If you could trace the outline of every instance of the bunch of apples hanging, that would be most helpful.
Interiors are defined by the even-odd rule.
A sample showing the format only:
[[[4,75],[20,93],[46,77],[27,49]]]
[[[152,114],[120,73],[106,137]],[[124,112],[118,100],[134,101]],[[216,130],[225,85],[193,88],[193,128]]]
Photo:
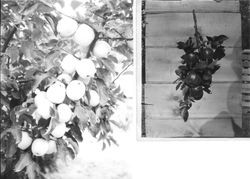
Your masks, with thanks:
[[[218,61],[222,59],[225,55],[225,49],[222,43],[229,38],[224,35],[213,36],[213,37],[207,35],[204,39],[199,32],[197,26],[197,21],[195,11],[193,10],[194,27],[195,31],[194,37],[189,37],[186,42],[178,42],[177,47],[185,52],[185,54],[181,56],[181,63],[175,71],[175,72],[178,77],[174,83],[176,83],[176,90],[182,90],[183,98],[179,102],[179,110],[181,116],[185,122],[188,120],[189,114],[189,110],[192,106],[193,102],[201,100],[203,96],[204,92],[210,94],[212,93],[210,89],[212,83],[212,79],[213,75],[220,67]]]

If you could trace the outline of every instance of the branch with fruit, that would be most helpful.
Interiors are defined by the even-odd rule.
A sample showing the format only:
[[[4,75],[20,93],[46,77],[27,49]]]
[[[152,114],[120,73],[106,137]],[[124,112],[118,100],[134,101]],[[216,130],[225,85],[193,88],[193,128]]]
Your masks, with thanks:
[[[183,99],[179,101],[179,108],[180,114],[185,122],[188,120],[189,114],[188,110],[191,108],[193,102],[197,101],[202,99],[204,92],[211,94],[210,88],[212,83],[212,76],[220,67],[218,61],[222,59],[225,55],[225,49],[222,43],[229,38],[224,35],[222,35],[211,37],[207,36],[205,40],[198,31],[196,15],[194,9],[193,12],[194,26],[195,32],[194,37],[189,37],[186,42],[178,42],[178,48],[184,50],[185,54],[181,56],[182,60],[181,63],[175,71],[175,72],[178,77],[174,83],[176,83],[176,90],[181,89],[183,95]]]
[[[107,145],[118,144],[112,135],[114,125],[119,127],[119,122],[110,119],[116,108],[119,101],[123,101],[126,97],[120,88],[115,82],[133,62],[133,50],[128,41],[132,40],[123,29],[129,29],[133,23],[124,16],[132,17],[132,4],[126,0],[110,1],[108,6],[104,2],[101,7],[92,1],[86,2],[85,6],[92,12],[83,16],[71,17],[55,10],[51,1],[42,0],[28,1],[9,0],[1,2],[1,46],[3,45],[1,56],[1,138],[1,177],[34,179],[39,178],[44,178],[44,173],[56,171],[56,159],[61,158],[67,160],[68,156],[74,159],[79,151],[78,143],[83,141],[83,132],[87,131],[94,137],[103,144],[104,149]],[[124,68],[121,72],[117,72],[116,67],[122,63]],[[115,14],[119,14],[117,20],[112,20]],[[114,32],[114,28],[120,33]],[[106,17],[104,19],[98,16]]]

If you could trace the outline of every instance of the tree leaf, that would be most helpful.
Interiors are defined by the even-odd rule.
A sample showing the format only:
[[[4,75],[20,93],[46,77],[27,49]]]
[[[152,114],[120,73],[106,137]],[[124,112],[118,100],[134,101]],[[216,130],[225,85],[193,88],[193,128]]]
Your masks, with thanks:
[[[225,50],[223,46],[219,46],[221,47],[216,48],[215,53],[214,51],[213,57],[215,60],[219,60],[223,58],[225,55]]]
[[[11,62],[12,64],[18,61],[19,55],[19,50],[16,46],[12,46],[10,47],[6,50],[6,54],[11,58]]]
[[[189,115],[189,113],[186,107],[185,106],[182,110],[181,108],[181,115],[185,123],[188,119]]]
[[[10,102],[8,98],[1,93],[0,94],[0,100],[2,105],[7,107],[9,110],[9,104]]]
[[[105,60],[102,60],[102,62],[108,71],[109,70],[111,73],[115,74],[116,73],[114,64],[113,64],[111,60],[107,59],[103,59]]]
[[[21,13],[25,16],[32,14],[36,11],[39,5],[39,3],[29,2],[22,11]]]
[[[21,128],[19,126],[15,125],[13,125],[13,126],[7,129],[2,132],[1,133],[1,140],[6,134],[11,133],[14,138],[16,143],[19,143],[21,140]]]
[[[41,73],[43,74],[39,74],[35,75],[35,82],[32,87],[32,91],[33,91],[38,88],[38,87],[42,81],[51,76],[49,73]]]
[[[58,22],[57,18],[52,15],[52,14],[47,13],[43,15],[45,16],[45,18],[49,24],[53,31],[56,37],[58,33],[57,31],[57,27],[56,29]]]
[[[203,88],[203,90],[209,94],[211,94],[211,90],[207,88]]]
[[[28,177],[28,179],[35,179],[38,177],[36,177],[38,172],[40,171],[40,168],[38,164],[34,162],[31,162],[26,168],[26,173]]]
[[[213,41],[213,37],[207,36],[206,36],[208,41],[211,41],[209,42]]]
[[[1,160],[1,167],[0,165],[1,171],[1,175],[6,169],[6,163],[2,158]]]
[[[220,36],[215,36],[214,39],[214,41],[218,41],[220,44],[224,42],[223,41],[227,40],[229,38],[227,36],[223,35],[218,35]]]
[[[176,89],[177,91],[180,87],[182,83],[183,82],[179,82],[176,87]]]
[[[34,55],[34,51],[35,47],[33,42],[29,40],[25,40],[27,41],[23,41],[22,40],[21,45],[20,51],[23,53],[27,60],[29,60],[31,63],[31,59],[32,60]]]
[[[186,46],[184,42],[177,42],[177,48],[182,49],[184,49]]]
[[[98,123],[94,124],[92,124],[88,126],[88,129],[90,133],[93,137],[97,137],[96,136],[100,131],[100,124]]]
[[[5,153],[6,157],[6,158],[10,158],[13,157],[17,150],[16,140],[15,139],[13,135],[9,135],[8,138],[8,140],[6,148],[6,155]]]
[[[103,80],[99,79],[96,80],[96,81],[98,92],[98,93],[100,96],[100,105],[105,105],[109,100],[109,90],[105,84],[105,82]]]
[[[32,32],[32,33],[31,37],[33,41],[37,41],[42,37],[42,33],[41,29],[34,29]]]
[[[84,130],[87,125],[89,119],[88,112],[87,113],[86,109],[79,105],[78,104],[75,108],[74,112],[77,117],[78,117],[79,121],[79,122],[81,125],[81,129]]]
[[[72,125],[70,127],[70,132],[72,135],[73,136],[77,139],[75,140],[79,140],[77,141],[81,142],[83,141],[82,133],[78,125],[76,124]]]
[[[79,148],[78,143],[74,141],[70,138],[68,138],[66,139],[73,148],[74,150],[75,155],[77,155],[79,152]]]
[[[111,136],[110,136],[107,138],[111,140],[109,141],[112,141],[116,146],[120,146],[119,145],[115,139]]]
[[[14,169],[15,172],[19,172],[23,170],[26,166],[30,165],[32,161],[30,153],[26,152],[27,153],[22,153],[20,156],[20,157],[15,166]]]
[[[102,149],[103,152],[106,148],[106,144],[107,143],[103,142]]]
[[[66,147],[67,151],[67,152],[71,158],[71,159],[75,159],[76,156],[74,150],[70,147]],[[65,156],[66,158],[66,155]],[[65,160],[66,160],[66,159],[65,158]]]
[[[35,125],[36,123],[32,116],[25,113],[24,113],[20,115],[18,119],[19,126],[20,125],[21,125],[25,122],[31,124],[31,125]]]
[[[106,69],[102,68],[97,68],[97,74],[96,72],[97,77],[103,80],[107,86],[111,84],[110,83],[112,82],[112,76],[110,71]]]

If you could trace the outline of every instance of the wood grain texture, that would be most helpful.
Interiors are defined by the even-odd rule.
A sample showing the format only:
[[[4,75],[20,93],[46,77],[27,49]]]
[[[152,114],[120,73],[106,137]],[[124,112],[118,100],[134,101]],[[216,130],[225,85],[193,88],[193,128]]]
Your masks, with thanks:
[[[175,71],[180,64],[181,66],[180,60],[181,62],[181,56],[184,55],[184,51],[176,48],[146,48],[146,82],[172,82],[177,79],[177,74],[176,76]],[[213,81],[218,82],[224,82],[241,81],[241,70],[242,72],[240,55],[242,50],[239,48],[226,48],[226,55],[219,63],[221,67],[213,76]]]
[[[165,1],[157,0],[151,1],[153,0],[148,0],[146,3],[146,13],[151,14],[159,13],[172,12],[192,12],[193,8],[197,12],[202,12],[200,13],[207,12],[211,13],[220,12],[230,12],[234,13],[235,12],[239,12],[239,1],[231,0],[233,1],[223,1],[219,3],[213,0],[214,1],[207,1],[209,0],[203,1],[192,0],[186,1]]]
[[[147,137],[153,137],[151,138],[159,137],[157,138],[174,137],[234,137],[234,133],[232,125],[232,121],[229,119],[218,119],[220,120],[212,119],[203,119],[201,120],[191,119],[190,118],[188,122],[184,122],[183,120],[169,120],[156,119],[152,120],[148,120],[146,121],[146,125]]]
[[[204,93],[202,100],[195,102],[189,112],[190,119],[194,118],[199,119],[205,119],[203,118],[212,119],[219,119],[232,118],[236,121],[239,121],[241,118],[241,83],[225,83],[223,84],[213,84],[211,88],[213,94],[208,94]],[[174,84],[145,84],[145,116],[146,120],[151,119],[151,120],[159,118],[166,119],[180,119],[178,111],[179,100],[183,98],[180,90],[176,91]]]
[[[148,14],[146,17],[147,26],[146,27],[146,46],[155,47],[176,47],[176,43],[179,41],[186,41],[189,36],[193,36],[194,32],[194,25],[193,20],[192,13],[166,13],[164,14]],[[230,38],[225,42],[225,47],[241,47],[241,17],[239,13],[197,13],[197,18],[199,31],[203,35],[211,36],[223,34]]]

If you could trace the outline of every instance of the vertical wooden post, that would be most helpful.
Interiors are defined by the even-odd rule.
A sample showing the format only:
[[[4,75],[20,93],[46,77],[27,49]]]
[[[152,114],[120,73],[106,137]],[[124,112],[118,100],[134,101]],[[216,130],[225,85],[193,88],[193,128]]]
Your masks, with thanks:
[[[247,50],[244,50],[242,54],[242,93],[242,126],[245,138],[250,136],[250,49]]]

